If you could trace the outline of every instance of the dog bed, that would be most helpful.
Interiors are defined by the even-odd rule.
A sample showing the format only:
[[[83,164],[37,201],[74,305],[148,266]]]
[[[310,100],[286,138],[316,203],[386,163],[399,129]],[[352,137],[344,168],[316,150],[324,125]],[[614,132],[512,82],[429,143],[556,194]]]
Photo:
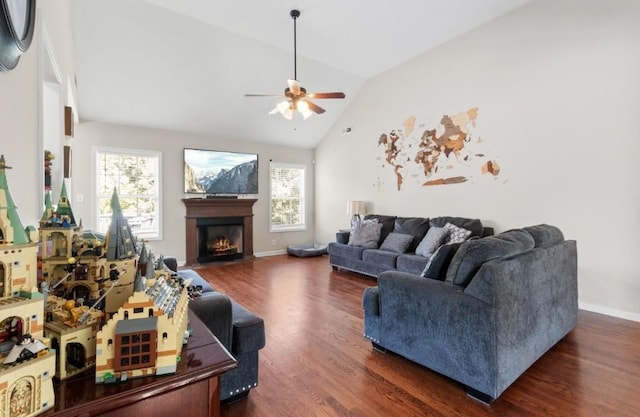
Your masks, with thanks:
[[[300,243],[302,244],[289,245],[287,248],[287,253],[292,256],[303,257],[320,256],[327,253],[327,244],[309,243]]]

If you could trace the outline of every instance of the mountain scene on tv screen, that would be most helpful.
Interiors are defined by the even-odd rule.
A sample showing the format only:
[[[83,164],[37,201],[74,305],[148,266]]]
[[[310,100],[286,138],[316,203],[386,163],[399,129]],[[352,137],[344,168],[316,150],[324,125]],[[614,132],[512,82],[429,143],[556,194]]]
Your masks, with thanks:
[[[221,194],[258,194],[258,182],[257,161],[249,161],[235,166],[229,169],[221,169],[217,172],[209,172],[203,171],[195,172],[189,164],[185,163],[185,191],[192,193]]]

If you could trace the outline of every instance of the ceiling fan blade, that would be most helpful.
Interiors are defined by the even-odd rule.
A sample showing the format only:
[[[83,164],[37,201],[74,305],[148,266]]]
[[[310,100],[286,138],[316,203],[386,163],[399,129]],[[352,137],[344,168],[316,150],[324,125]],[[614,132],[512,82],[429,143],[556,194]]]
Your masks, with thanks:
[[[317,114],[321,114],[325,112],[325,110],[309,100],[304,100],[307,102],[308,106],[309,109]]]
[[[293,95],[293,96],[297,96],[300,94],[300,90],[301,91],[299,82],[296,80],[288,79],[288,85],[290,90]]]
[[[275,95],[259,94],[246,94],[243,96],[248,97],[285,97],[281,94]]]
[[[315,99],[342,99],[346,97],[344,93],[342,92],[324,92],[322,93],[311,93],[307,94],[307,97]]]

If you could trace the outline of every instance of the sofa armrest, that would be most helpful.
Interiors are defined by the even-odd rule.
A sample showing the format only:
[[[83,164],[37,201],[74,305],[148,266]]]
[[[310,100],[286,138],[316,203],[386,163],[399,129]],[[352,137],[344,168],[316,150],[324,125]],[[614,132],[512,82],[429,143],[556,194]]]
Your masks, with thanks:
[[[350,231],[348,230],[341,230],[336,233],[336,241],[337,243],[348,244],[350,236]]]
[[[380,316],[379,295],[379,289],[376,285],[376,287],[370,287],[365,289],[363,293],[362,306],[366,314],[371,314],[376,316]]]
[[[402,297],[408,300],[418,300],[428,298],[438,298],[456,295],[462,295],[464,288],[439,280],[427,278],[404,272],[396,271],[384,271],[378,278],[379,298],[386,298],[390,296],[395,297]],[[402,304],[403,300],[401,298],[397,301]]]
[[[492,309],[485,302],[465,293],[464,288],[446,282],[397,271],[385,271],[378,278],[380,314],[383,324],[383,329],[390,334],[394,334],[393,341],[386,347],[393,351],[393,344],[397,343],[405,349],[404,345],[414,345],[410,348],[422,352],[426,340],[435,346],[442,347],[445,352],[451,349],[460,349],[456,352],[469,352],[469,361],[475,355],[486,353],[493,339],[491,334],[493,330]],[[471,342],[475,347],[470,347]]]
[[[231,351],[232,333],[232,304],[230,298],[225,294],[218,292],[207,292],[189,301],[189,308],[200,318],[210,331],[214,334],[227,350]]]
[[[233,321],[232,350],[229,351],[235,355],[257,351],[265,346],[265,336],[264,323],[263,319],[252,313],[236,302],[232,301]]]
[[[381,274],[378,279],[380,302],[380,336],[379,345],[430,368],[438,372],[481,391],[491,393],[490,389],[484,385],[484,381],[495,379],[495,329],[493,317],[493,307],[476,298],[464,293],[463,288],[446,282],[395,271],[388,271]]]

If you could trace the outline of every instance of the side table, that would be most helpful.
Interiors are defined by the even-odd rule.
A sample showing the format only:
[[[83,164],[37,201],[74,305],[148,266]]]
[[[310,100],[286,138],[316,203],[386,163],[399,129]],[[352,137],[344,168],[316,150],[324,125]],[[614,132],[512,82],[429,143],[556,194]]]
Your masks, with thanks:
[[[41,414],[46,417],[96,416],[113,417],[126,415],[137,416],[170,417],[180,416],[193,417],[220,417],[220,375],[237,366],[236,361],[196,315],[189,311],[189,326],[193,331],[188,343],[182,350],[181,359],[175,374],[137,378],[111,384],[96,384],[93,370],[63,381],[54,381],[55,399],[55,407]]]

